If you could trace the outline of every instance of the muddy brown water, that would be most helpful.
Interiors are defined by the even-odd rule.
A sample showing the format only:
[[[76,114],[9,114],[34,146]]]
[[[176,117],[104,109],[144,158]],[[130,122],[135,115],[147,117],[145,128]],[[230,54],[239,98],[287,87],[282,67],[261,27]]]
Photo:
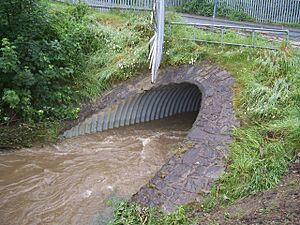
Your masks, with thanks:
[[[196,117],[195,113],[188,113],[165,119],[89,135],[64,140],[59,143],[25,149],[20,151],[0,154],[0,225],[34,225],[93,224],[98,213],[104,207],[108,196],[114,193],[124,198],[128,198],[140,189],[172,155],[191,127]]]

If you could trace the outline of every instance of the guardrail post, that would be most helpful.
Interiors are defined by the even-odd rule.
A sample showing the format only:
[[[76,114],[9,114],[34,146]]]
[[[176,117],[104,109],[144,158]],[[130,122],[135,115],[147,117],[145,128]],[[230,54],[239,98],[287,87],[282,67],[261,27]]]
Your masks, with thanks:
[[[285,48],[289,47],[288,46],[289,38],[289,32],[287,29],[286,33],[285,44]]]
[[[200,40],[201,38],[201,32],[202,34],[201,30],[202,32],[201,27],[198,27],[199,31],[199,36],[198,36]]]
[[[196,26],[195,25],[193,26],[194,30],[194,40],[196,40]]]
[[[224,41],[224,27],[221,27],[221,42],[223,45]]]
[[[254,42],[255,40],[255,30],[252,30],[252,42],[251,46],[254,47],[255,46]]]

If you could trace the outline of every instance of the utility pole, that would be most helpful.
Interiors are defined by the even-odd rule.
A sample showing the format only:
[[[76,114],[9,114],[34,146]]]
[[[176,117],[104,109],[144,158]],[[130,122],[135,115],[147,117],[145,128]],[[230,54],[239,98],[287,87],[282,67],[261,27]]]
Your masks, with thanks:
[[[155,32],[154,36],[152,37],[150,41],[150,45],[151,47],[149,56],[150,64],[149,68],[151,69],[152,78],[150,82],[155,83],[157,76],[158,71],[161,63],[163,52],[164,38],[164,34],[165,12],[165,1],[163,0],[155,0],[154,3],[153,9],[152,20]]]

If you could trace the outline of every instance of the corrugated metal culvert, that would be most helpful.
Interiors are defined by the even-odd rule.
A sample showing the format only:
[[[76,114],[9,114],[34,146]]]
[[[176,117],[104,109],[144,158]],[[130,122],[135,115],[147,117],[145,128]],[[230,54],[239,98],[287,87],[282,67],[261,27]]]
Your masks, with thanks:
[[[86,119],[71,129],[64,132],[63,136],[67,138],[73,137],[90,133],[100,132],[106,130],[134,124],[156,120],[168,117],[185,112],[198,112],[201,106],[201,93],[197,86],[189,83],[181,83],[179,84],[172,84],[155,88],[122,101],[117,104],[107,108],[96,114]]]

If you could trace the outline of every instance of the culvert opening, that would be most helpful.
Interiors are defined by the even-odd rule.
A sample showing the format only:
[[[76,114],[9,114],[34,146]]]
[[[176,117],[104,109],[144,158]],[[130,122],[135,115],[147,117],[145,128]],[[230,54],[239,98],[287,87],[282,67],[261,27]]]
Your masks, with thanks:
[[[63,136],[68,138],[91,133],[101,132],[106,130],[125,126],[157,120],[173,116],[178,114],[196,112],[200,111],[202,96],[200,90],[196,85],[188,83],[181,83],[177,84],[173,83],[171,84],[157,87],[126,99],[110,107],[106,108],[100,112],[86,119],[71,129],[64,132]]]

